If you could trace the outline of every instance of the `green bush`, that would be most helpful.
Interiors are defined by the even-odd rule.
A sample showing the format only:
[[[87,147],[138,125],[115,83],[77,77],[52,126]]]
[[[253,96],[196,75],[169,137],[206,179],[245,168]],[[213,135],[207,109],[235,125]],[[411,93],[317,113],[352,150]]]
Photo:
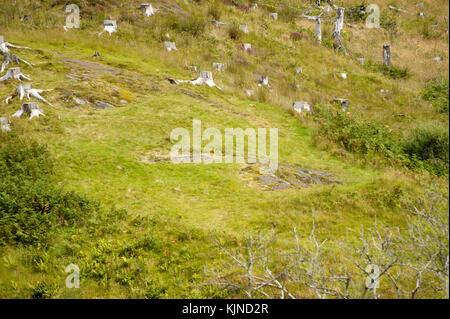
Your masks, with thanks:
[[[320,128],[318,134],[327,138],[333,142],[343,147],[347,151],[363,155],[372,154],[378,154],[392,163],[399,164],[412,169],[425,169],[437,175],[447,175],[449,168],[449,131],[440,127],[428,127],[415,129],[411,135],[403,139],[390,132],[386,126],[379,122],[373,121],[362,121],[354,119],[348,114],[340,111],[335,112],[327,107],[315,106],[315,118],[320,124]]]
[[[409,78],[411,74],[408,68],[403,68],[392,66],[387,66],[383,64],[377,64],[377,69],[386,76],[391,78],[394,79],[400,79]]]
[[[446,79],[432,79],[427,82],[425,86],[425,89],[422,96],[424,100],[430,102],[437,111],[441,113],[449,114],[449,82],[448,78]]]
[[[368,121],[360,122],[354,119],[344,112],[335,112],[329,109],[319,107],[316,111],[317,117],[321,123],[320,134],[326,136],[334,142],[342,146],[348,151],[361,154],[374,153],[379,153],[392,158],[398,150],[397,142],[394,136],[380,123]]]
[[[429,127],[417,128],[403,143],[403,151],[411,157],[414,157],[430,165],[436,173],[443,174],[448,173],[449,165],[449,132],[443,128],[439,127]]]
[[[38,243],[46,245],[58,227],[73,226],[83,221],[84,217],[98,208],[98,204],[90,201],[85,197],[72,192],[64,192],[62,188],[57,185],[52,176],[53,170],[53,163],[48,152],[45,148],[33,142],[25,142],[14,136],[2,136],[0,142],[0,245],[13,244],[33,245]]]
[[[194,37],[198,37],[203,34],[206,27],[206,24],[204,18],[200,16],[194,15],[187,17],[180,17],[175,15],[171,15],[167,17],[166,23],[166,27],[171,29]]]

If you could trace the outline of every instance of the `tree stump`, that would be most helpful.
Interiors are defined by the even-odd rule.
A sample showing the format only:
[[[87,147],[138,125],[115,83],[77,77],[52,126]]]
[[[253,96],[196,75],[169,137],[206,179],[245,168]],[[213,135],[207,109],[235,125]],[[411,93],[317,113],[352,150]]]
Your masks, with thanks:
[[[251,50],[252,47],[250,43],[243,43],[243,47],[244,51],[248,51]]]
[[[239,25],[239,29],[243,32],[247,34],[249,33],[249,29],[247,25]]]
[[[319,43],[322,43],[322,36],[321,25],[321,21],[320,17],[318,17],[314,20],[316,21],[315,28],[315,32],[316,38]]]
[[[10,124],[10,122],[8,118],[4,117],[0,117],[0,131],[3,132],[7,132],[11,131]]]
[[[345,79],[343,80],[347,79],[347,74],[345,73],[337,73],[337,77],[338,76],[343,79]]]
[[[387,66],[391,66],[391,58],[390,49],[390,45],[383,45],[383,64]]]
[[[32,49],[28,47],[17,46],[10,43],[6,42],[4,36],[0,35],[0,53],[4,54],[8,54],[10,52],[9,48],[27,49]]]
[[[349,103],[348,99],[336,98],[332,101],[339,103],[341,107],[341,110],[345,112],[348,112],[349,108]]]
[[[249,96],[253,96],[254,95],[254,91],[252,90],[245,90],[245,93]]]
[[[25,113],[30,115],[29,120],[30,120],[35,117],[39,117],[40,115],[45,116],[41,111],[39,107],[39,103],[37,102],[27,102],[29,103],[24,103],[18,111],[11,116],[20,118],[24,113]]]
[[[22,59],[16,55],[14,54],[5,54],[3,64],[2,64],[0,73],[4,73],[3,72],[6,66],[10,63],[11,63],[18,65],[20,61],[21,62],[29,66],[33,66],[30,63]]]
[[[259,76],[258,81],[258,86],[265,86],[269,88],[270,88],[269,81],[269,77],[265,75],[261,75],[263,76]]]
[[[200,73],[200,77],[194,80],[189,81],[183,80],[178,80],[170,78],[167,79],[170,83],[175,84],[184,83],[188,83],[199,86],[204,85],[206,85],[210,87],[215,87],[221,90],[221,88],[217,86],[214,82],[213,77],[213,75],[211,71],[201,71]]]
[[[219,71],[225,71],[226,67],[224,63],[213,62],[215,63],[212,64],[213,68],[217,69]]]
[[[297,102],[293,102],[293,109],[296,113],[300,114],[308,112],[314,115],[313,110],[311,103],[302,101],[295,101]]]
[[[151,16],[155,15],[155,14],[157,10],[153,8],[152,4],[151,4],[145,3],[147,4],[141,4],[139,9],[143,11],[144,11],[144,15],[148,17]]]
[[[365,59],[363,58],[356,58],[356,60],[360,62],[361,65],[364,65],[365,61]]]
[[[269,13],[269,17],[275,20],[279,19],[278,18],[278,13]]]
[[[332,35],[333,41],[334,39],[333,47],[337,50],[342,48],[342,44],[341,40],[344,23],[344,14],[345,8],[341,7],[337,7],[337,13],[335,21],[333,30]]]
[[[170,52],[174,50],[177,50],[175,43],[176,42],[171,42],[165,41],[164,44],[165,48]]]
[[[110,35],[115,32],[117,32],[117,24],[116,20],[104,20],[103,24],[104,26],[104,30],[98,34],[99,36],[105,32],[108,32],[109,34]]]
[[[297,67],[296,69],[295,67],[295,70],[297,74],[301,74],[302,72],[302,68],[301,67]]]
[[[0,78],[0,82],[7,81],[5,80],[11,79],[15,79],[21,81],[22,79],[31,80],[30,78],[21,73],[21,71],[19,67],[14,67],[16,68],[11,68],[7,70],[6,74],[2,77]]]

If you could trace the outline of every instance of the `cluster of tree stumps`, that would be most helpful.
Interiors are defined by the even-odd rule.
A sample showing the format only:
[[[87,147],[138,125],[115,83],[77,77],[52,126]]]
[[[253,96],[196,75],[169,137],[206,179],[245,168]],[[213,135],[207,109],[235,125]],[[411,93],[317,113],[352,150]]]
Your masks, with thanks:
[[[10,52],[11,49],[24,49],[31,50],[31,48],[14,45],[8,42],[6,42],[4,36],[0,36],[0,52],[3,56],[3,61],[0,72],[0,83],[7,83],[16,81],[20,82],[24,80],[31,81],[31,78],[23,73],[20,67],[17,66],[11,67],[5,71],[6,67],[10,65],[18,65],[22,62],[25,66],[32,67],[32,64],[19,57],[19,56]],[[36,99],[53,107],[51,103],[41,96],[41,93],[52,90],[35,89],[30,82],[19,84],[13,91],[10,96],[5,99],[5,103],[8,104],[18,96],[21,102],[26,96],[27,100]],[[24,114],[30,115],[29,120],[44,114],[40,108],[40,107],[38,102],[27,102],[22,104],[18,111],[13,114],[12,117],[20,117]],[[1,128],[0,132],[7,132],[11,131],[11,122],[9,118],[0,114],[0,124]]]

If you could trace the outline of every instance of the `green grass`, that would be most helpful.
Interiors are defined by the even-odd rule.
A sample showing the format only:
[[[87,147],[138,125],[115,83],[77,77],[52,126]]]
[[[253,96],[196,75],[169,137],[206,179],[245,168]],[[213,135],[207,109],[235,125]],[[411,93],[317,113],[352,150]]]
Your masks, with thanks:
[[[287,235],[295,224],[302,236],[310,235],[311,211],[315,211],[317,226],[335,246],[348,236],[355,241],[361,226],[371,226],[375,219],[386,225],[405,226],[405,210],[400,203],[407,190],[421,191],[416,179],[424,177],[435,179],[444,187],[445,179],[378,161],[375,156],[364,160],[329,139],[317,140],[314,133],[322,128],[310,118],[300,119],[288,111],[294,99],[329,105],[335,97],[349,98],[351,114],[369,120],[383,121],[397,136],[406,136],[422,123],[449,126],[444,114],[429,111],[420,93],[424,83],[414,72],[408,79],[394,80],[376,70],[361,66],[351,57],[336,54],[328,48],[317,46],[311,39],[294,42],[289,38],[290,33],[299,31],[300,26],[286,23],[288,16],[275,22],[266,18],[266,11],[249,12],[246,19],[235,8],[224,6],[219,19],[249,25],[250,33],[237,40],[229,39],[227,28],[217,29],[194,19],[170,25],[164,13],[147,20],[128,8],[85,8],[92,19],[85,22],[82,29],[67,32],[55,27],[53,22],[64,23],[63,3],[49,11],[37,10],[32,25],[24,26],[18,22],[19,13],[0,9],[0,18],[13,14],[14,19],[9,26],[0,22],[0,33],[13,43],[32,47],[41,51],[18,51],[19,56],[36,65],[33,69],[22,66],[24,73],[30,75],[36,88],[59,88],[44,94],[56,107],[42,106],[47,117],[38,120],[12,119],[12,128],[21,138],[46,145],[55,163],[54,180],[65,190],[73,190],[101,203],[101,209],[90,217],[87,223],[58,233],[49,247],[10,245],[0,248],[0,298],[92,298],[96,297],[177,298],[183,297],[204,298],[241,296],[209,286],[205,271],[221,264],[224,259],[211,244],[209,235],[214,232],[230,240],[240,239],[249,230],[276,230],[283,239],[277,244],[281,248],[291,245]],[[281,163],[325,171],[336,176],[342,185],[320,185],[308,189],[267,192],[251,187],[240,176],[241,165],[236,164],[178,165],[167,162],[148,164],[143,160],[155,154],[168,155],[171,147],[170,132],[178,126],[192,131],[192,119],[201,119],[203,129],[214,126],[223,132],[225,128],[274,127],[279,129],[279,159]],[[166,77],[190,79],[196,76],[187,66],[198,65],[200,69],[209,70],[214,61],[226,62],[228,71],[214,74],[215,80],[224,90],[168,84]],[[127,13],[127,22],[136,15],[135,24],[122,21],[119,34],[98,38],[96,33],[107,10],[114,18]],[[80,289],[65,289],[65,267],[73,262],[82,269]],[[262,91],[259,98],[245,96],[244,89],[256,88],[256,77],[268,73],[273,90]],[[98,111],[88,106],[75,107],[71,94],[83,99],[107,101],[119,107]],[[177,43],[178,51],[167,54],[160,39],[166,31]],[[78,64],[64,63],[65,58],[98,64],[107,68],[86,69]],[[0,115],[11,115],[21,106],[17,99],[11,104],[1,106]],[[65,76],[73,72],[78,75],[90,70],[89,78],[74,83]],[[255,48],[255,55],[240,52],[236,46],[249,41]],[[7,97],[17,83],[10,82],[0,86],[0,97]],[[183,5],[184,10],[208,11],[208,6]],[[346,81],[338,79],[334,74],[345,71],[349,75]],[[297,66],[303,67],[303,75],[297,75],[292,70]],[[101,53],[100,61],[91,57],[95,50]],[[407,114],[405,120],[393,116],[399,113]],[[381,89],[391,90],[385,97],[379,93]],[[298,291],[303,296],[309,296],[308,291]],[[340,260],[341,253],[336,252],[335,260]],[[127,104],[119,103],[125,97]]]

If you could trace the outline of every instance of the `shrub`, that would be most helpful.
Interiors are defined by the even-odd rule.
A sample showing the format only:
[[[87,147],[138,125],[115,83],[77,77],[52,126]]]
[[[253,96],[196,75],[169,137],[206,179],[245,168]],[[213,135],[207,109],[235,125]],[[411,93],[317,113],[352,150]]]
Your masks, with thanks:
[[[27,245],[40,243],[45,245],[49,241],[55,230],[59,227],[76,225],[81,222],[88,213],[94,211],[98,208],[98,204],[90,201],[85,197],[72,192],[64,192],[62,188],[58,186],[52,176],[53,172],[53,163],[47,150],[36,143],[23,141],[12,135],[11,137],[1,137],[0,144],[0,245],[13,244],[20,244]]]
[[[383,64],[379,64],[378,66],[378,70],[386,76],[387,76],[393,79],[400,79],[409,78],[411,74],[408,68],[404,68],[392,66],[387,66]]]
[[[241,37],[242,33],[237,24],[234,23],[230,25],[228,29],[228,34],[230,38],[231,39],[235,40],[239,40]]]
[[[316,112],[317,118],[321,123],[320,134],[324,135],[333,141],[342,146],[348,151],[356,153],[365,154],[370,152],[375,153],[379,153],[391,158],[397,153],[398,149],[395,137],[381,123],[368,121],[360,122],[350,117],[347,113],[341,112],[334,112],[325,108],[318,107]]]
[[[432,166],[437,173],[442,174],[448,173],[449,165],[449,132],[441,127],[424,127],[416,129],[413,132],[409,137],[405,139],[403,146],[404,152],[410,156],[421,160]]]
[[[424,100],[432,103],[433,107],[439,112],[449,114],[449,82],[448,78],[446,79],[432,79],[427,82],[425,86],[425,89],[422,96]]]
[[[203,18],[197,15],[193,15],[188,17],[181,17],[174,15],[169,15],[166,21],[166,27],[179,32],[187,34],[194,37],[199,37],[204,31],[206,27],[206,24]]]

